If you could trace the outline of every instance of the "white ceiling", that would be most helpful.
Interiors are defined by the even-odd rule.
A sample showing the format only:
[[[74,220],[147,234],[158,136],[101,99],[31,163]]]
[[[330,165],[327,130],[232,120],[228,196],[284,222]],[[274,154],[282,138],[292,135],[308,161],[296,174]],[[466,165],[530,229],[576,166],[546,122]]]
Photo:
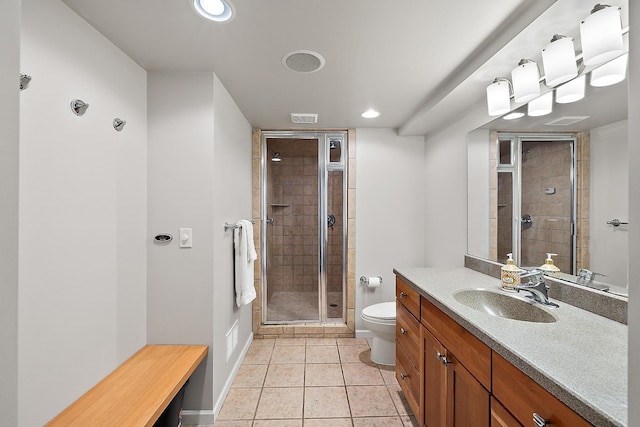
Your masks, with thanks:
[[[494,76],[507,74],[518,60],[534,48],[537,53],[544,43],[523,44],[516,48],[518,59],[509,59],[512,64],[494,75],[478,77],[479,73],[502,47],[556,0],[438,0],[406,0],[393,2],[380,0],[231,0],[237,15],[228,23],[216,23],[197,16],[188,0],[62,0],[72,9],[148,71],[215,72],[228,90],[252,126],[266,129],[383,127],[396,128],[406,135],[426,135],[439,123],[452,119],[451,105],[461,105],[454,95],[467,85],[464,103],[483,98],[486,85]],[[326,60],[325,68],[313,73],[296,73],[282,66],[282,56],[293,50],[309,50],[319,52]],[[582,10],[570,19],[576,25],[595,3],[591,0],[558,0],[557,4],[567,2]],[[318,113],[319,121],[314,125],[292,125],[289,113]],[[382,113],[378,119],[363,119],[359,114],[372,107]],[[555,33],[550,28],[545,37],[549,38]]]

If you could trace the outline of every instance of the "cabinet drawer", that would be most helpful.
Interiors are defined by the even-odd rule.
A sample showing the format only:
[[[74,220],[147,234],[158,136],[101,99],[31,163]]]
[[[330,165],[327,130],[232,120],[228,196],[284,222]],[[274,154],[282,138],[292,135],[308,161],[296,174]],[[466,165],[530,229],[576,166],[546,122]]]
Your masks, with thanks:
[[[417,368],[419,366],[420,346],[420,323],[401,303],[397,302],[396,305],[396,343],[401,346],[406,352],[413,366]]]
[[[401,302],[416,318],[420,318],[420,297],[419,293],[404,282],[400,278],[396,277],[396,297],[397,301]]]
[[[490,348],[452,319],[425,298],[421,298],[421,322],[458,360],[487,390],[491,390],[491,352]]]
[[[578,427],[591,425],[580,416],[513,365],[496,353],[493,353],[493,395],[524,425],[535,425],[532,421],[535,413],[544,419],[550,421],[552,426]]]
[[[396,366],[395,370],[396,374],[396,378],[414,415],[418,418],[420,413],[420,375],[418,370],[414,367],[404,349],[400,346],[396,346]]]

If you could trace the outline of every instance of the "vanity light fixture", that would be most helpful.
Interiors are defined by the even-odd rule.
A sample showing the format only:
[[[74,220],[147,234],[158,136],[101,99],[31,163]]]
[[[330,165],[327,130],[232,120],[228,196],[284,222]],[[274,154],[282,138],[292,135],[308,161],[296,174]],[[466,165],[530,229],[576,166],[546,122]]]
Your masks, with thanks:
[[[527,108],[527,114],[530,116],[541,116],[549,114],[552,112],[553,96],[553,91],[549,91],[543,95],[529,102]]]
[[[504,78],[496,78],[486,89],[487,96],[488,114],[492,116],[498,116],[506,113],[511,110],[510,95],[510,89],[509,87],[511,84],[509,80]]]
[[[608,5],[596,4],[588,17],[585,18],[580,24],[580,31],[583,57],[583,61],[586,66],[594,66],[610,60],[622,54],[624,50],[622,32],[622,27],[620,11],[620,7],[612,7]]]
[[[542,59],[545,76],[545,82],[548,87],[553,87],[566,82],[574,78],[578,75],[578,71],[574,44],[571,38],[555,34],[548,45],[542,49]]]
[[[369,119],[376,118],[381,114],[377,111],[372,109],[369,109],[361,114],[361,117]]]
[[[570,103],[578,101],[584,98],[585,94],[585,85],[586,77],[584,74],[556,88],[555,92],[556,94],[556,102],[562,104],[566,103]]]
[[[231,2],[228,0],[189,0],[191,1],[196,12],[205,18],[213,21],[222,22],[229,21],[234,15],[234,9]]]
[[[523,112],[519,111],[514,111],[502,117],[505,120],[514,120],[523,117],[525,114]]]
[[[612,85],[620,82],[624,80],[626,76],[628,54],[624,54],[619,57],[610,61],[591,71],[591,77],[590,82],[591,86],[600,87]]]
[[[535,61],[526,59],[522,59],[511,73],[514,96],[515,103],[524,103],[537,98],[540,94],[540,77],[538,67]]]

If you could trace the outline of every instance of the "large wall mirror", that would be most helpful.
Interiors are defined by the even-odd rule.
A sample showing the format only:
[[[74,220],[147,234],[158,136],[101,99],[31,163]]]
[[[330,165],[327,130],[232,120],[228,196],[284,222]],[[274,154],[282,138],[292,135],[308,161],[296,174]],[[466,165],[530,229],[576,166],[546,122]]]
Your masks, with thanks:
[[[555,264],[561,269],[560,278],[581,283],[580,270],[598,274],[589,278],[595,286],[608,287],[610,292],[625,294],[628,283],[628,185],[629,175],[627,121],[627,79],[609,86],[595,87],[590,84],[592,70],[581,71],[585,82],[585,98],[569,103],[554,102],[552,113],[541,116],[528,116],[526,104],[513,111],[523,115],[510,121],[500,116],[468,134],[468,254],[504,263],[508,252],[513,254],[521,268],[536,268],[544,263],[548,253],[554,253]]]

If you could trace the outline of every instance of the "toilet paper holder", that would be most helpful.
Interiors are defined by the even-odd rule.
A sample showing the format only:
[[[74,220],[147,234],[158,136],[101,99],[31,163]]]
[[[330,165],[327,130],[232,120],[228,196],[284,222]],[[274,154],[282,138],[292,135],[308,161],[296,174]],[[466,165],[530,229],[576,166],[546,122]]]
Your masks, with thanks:
[[[360,284],[363,285],[368,286],[369,284],[370,277],[362,276],[361,276],[359,280],[360,280]],[[373,276],[370,278],[375,278],[379,279],[380,283],[381,284],[383,280],[381,276]]]

